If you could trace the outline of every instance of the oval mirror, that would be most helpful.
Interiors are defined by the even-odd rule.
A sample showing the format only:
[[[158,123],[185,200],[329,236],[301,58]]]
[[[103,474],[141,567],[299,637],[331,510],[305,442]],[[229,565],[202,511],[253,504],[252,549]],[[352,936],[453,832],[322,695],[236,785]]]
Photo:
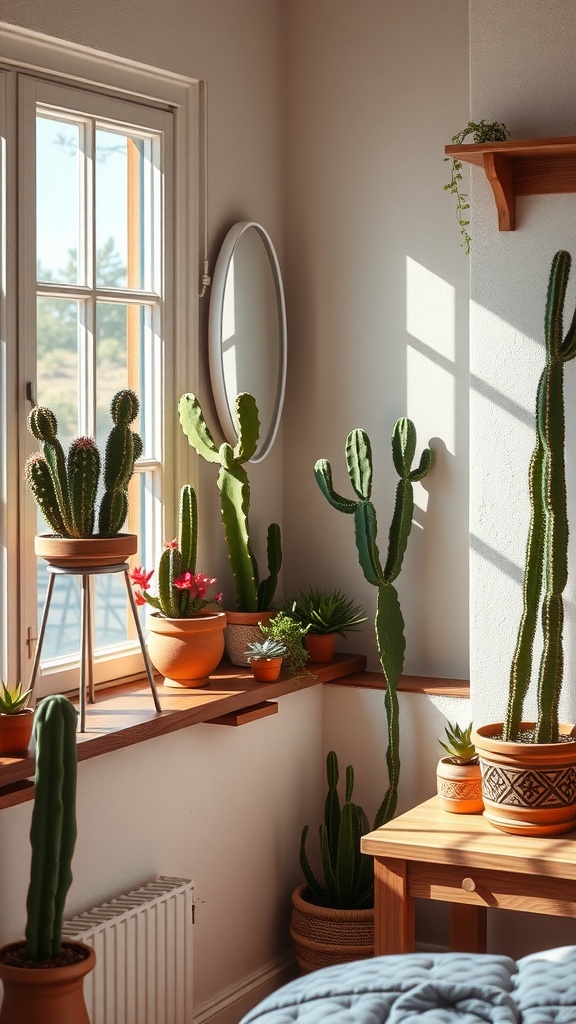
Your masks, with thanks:
[[[287,341],[285,303],[280,269],[272,241],[263,227],[253,222],[240,222],[230,229],[221,248],[214,271],[209,316],[209,357],[210,373],[216,408],[224,435],[230,444],[236,444],[237,436],[232,415],[236,394],[249,391],[256,400],[261,424],[259,442],[251,462],[257,462],[264,458],[273,444],[279,425],[285,390]]]

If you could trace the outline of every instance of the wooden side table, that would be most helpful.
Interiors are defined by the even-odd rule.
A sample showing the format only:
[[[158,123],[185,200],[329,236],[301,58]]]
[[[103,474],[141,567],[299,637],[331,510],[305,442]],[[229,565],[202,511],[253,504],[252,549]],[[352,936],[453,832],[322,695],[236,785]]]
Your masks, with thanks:
[[[574,916],[576,912],[576,832],[546,838],[522,837],[499,832],[480,815],[460,815],[442,811],[436,796],[363,837],[361,851],[374,857],[375,893],[375,955],[414,951],[414,897],[450,902],[451,908],[451,949],[458,951],[481,952],[486,951],[486,920],[488,906],[558,916]]]

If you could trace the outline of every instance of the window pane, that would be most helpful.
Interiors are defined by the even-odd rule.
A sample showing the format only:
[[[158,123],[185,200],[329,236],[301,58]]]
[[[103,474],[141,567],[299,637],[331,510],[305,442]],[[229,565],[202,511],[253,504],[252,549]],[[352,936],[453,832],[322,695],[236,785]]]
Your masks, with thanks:
[[[50,608],[43,643],[41,661],[56,658],[63,658],[77,654],[80,647],[80,577],[58,575],[55,579]],[[46,595],[49,577],[46,564],[43,559],[38,559],[38,631]],[[39,524],[39,532],[47,532],[46,525],[43,520]]]
[[[79,206],[80,126],[66,122],[40,116],[36,118],[37,172],[36,200],[37,204],[37,272],[39,280],[78,283],[78,253],[80,241]]]
[[[151,161],[152,141],[98,128],[96,132],[96,240],[99,256],[97,270],[97,287],[124,287],[151,290],[151,203],[153,178]],[[110,252],[115,254],[115,262],[111,265]]]
[[[109,407],[112,397],[121,388],[130,387],[138,394],[141,405],[141,415],[133,428],[140,431],[144,445],[144,457],[154,458],[152,438],[152,409],[147,409],[147,416],[143,415],[146,405],[146,393],[152,395],[159,382],[154,380],[152,314],[150,307],[137,304],[112,303],[98,302],[97,307],[97,330],[96,363],[98,407],[97,412],[97,443],[103,446],[110,429]]]
[[[79,303],[75,301],[39,296],[37,302],[37,404],[50,406],[58,419],[58,436],[65,447],[78,435],[78,365]]]

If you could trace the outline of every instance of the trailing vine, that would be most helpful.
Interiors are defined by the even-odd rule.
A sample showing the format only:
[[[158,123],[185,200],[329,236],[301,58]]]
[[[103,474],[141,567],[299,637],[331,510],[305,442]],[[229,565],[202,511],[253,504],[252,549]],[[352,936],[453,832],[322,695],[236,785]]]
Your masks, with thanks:
[[[467,194],[460,191],[460,183],[462,179],[462,163],[457,157],[445,157],[444,160],[451,163],[451,177],[449,182],[444,185],[444,189],[456,197],[456,215],[464,241],[461,244],[468,256],[470,252],[471,237],[467,229],[470,223],[469,219],[466,219],[466,212],[470,207]],[[483,120],[478,123],[470,121],[464,129],[452,137],[452,145],[462,145],[470,135],[473,143],[480,143],[504,141],[511,135],[504,123],[495,122],[487,122]]]

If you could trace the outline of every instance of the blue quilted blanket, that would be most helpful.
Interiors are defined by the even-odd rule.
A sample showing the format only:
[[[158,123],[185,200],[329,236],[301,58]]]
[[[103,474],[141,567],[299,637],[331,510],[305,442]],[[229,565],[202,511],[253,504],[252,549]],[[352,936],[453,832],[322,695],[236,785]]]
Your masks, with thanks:
[[[290,983],[268,997],[244,1017],[240,1024],[315,1024],[328,1021],[332,1024],[576,1024],[576,945],[531,955],[518,961],[500,955],[455,953],[435,954],[412,954],[385,956],[320,970]]]

